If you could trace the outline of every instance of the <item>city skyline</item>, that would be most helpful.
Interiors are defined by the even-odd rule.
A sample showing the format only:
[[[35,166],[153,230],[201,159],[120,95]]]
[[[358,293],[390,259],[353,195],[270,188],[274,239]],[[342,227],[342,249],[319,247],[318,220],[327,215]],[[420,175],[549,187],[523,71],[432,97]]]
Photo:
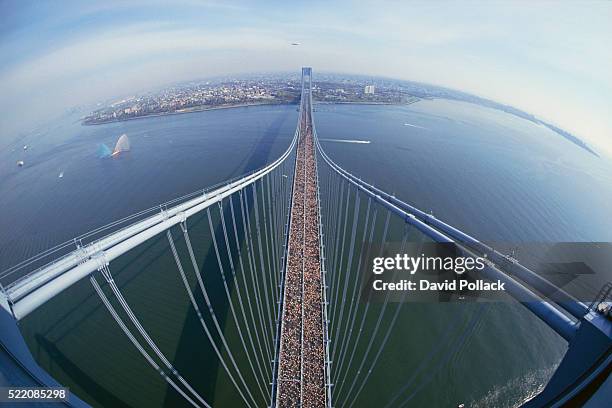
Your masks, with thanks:
[[[290,7],[277,1],[256,6],[250,3],[181,2],[177,5],[134,1],[97,4],[63,3],[60,10],[52,3],[3,3],[0,7],[5,18],[1,29],[0,51],[5,57],[0,64],[0,107],[3,111],[2,145],[6,145],[19,132],[26,132],[38,122],[51,118],[67,108],[142,91],[174,82],[217,75],[275,71],[290,71],[301,65],[316,66],[318,72],[329,71],[381,76],[445,86],[511,105],[549,121],[574,134],[608,156],[612,155],[612,120],[609,116],[612,98],[612,55],[606,50],[612,31],[608,23],[612,15],[612,5],[604,2],[580,3],[486,3],[333,4],[314,2]]]

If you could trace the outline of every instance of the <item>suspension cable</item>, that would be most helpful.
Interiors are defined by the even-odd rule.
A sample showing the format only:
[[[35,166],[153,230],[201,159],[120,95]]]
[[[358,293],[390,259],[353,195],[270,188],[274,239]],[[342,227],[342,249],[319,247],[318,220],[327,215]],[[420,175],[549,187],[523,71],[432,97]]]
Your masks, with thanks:
[[[114,308],[110,303],[108,299],[102,290],[94,276],[90,276],[90,281],[95,290],[105,306],[124,333],[141,354],[154,369],[185,399],[194,407],[201,407],[192,399],[168,376],[145,350],[127,327]],[[204,401],[204,407],[211,408],[209,404]]]
[[[203,404],[206,405],[206,402],[177,371],[157,346],[143,327],[138,319],[133,312],[129,305],[126,301],[111,275],[108,265],[105,264],[100,268],[103,275],[120,304],[134,325],[151,348],[163,363],[185,388],[191,392],[191,394]]]

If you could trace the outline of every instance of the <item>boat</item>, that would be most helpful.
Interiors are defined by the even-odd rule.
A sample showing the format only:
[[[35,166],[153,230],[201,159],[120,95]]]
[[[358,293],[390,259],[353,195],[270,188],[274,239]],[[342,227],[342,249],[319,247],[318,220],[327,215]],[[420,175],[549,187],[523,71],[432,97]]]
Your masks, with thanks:
[[[24,165],[24,161],[22,160],[18,160],[16,164],[20,167],[23,167]]]
[[[61,171],[58,177],[59,178],[63,178],[64,174],[63,170],[62,173]]]
[[[130,145],[129,140],[126,134],[122,134],[119,138],[111,155],[113,157],[117,156],[122,152],[129,151],[130,149]]]

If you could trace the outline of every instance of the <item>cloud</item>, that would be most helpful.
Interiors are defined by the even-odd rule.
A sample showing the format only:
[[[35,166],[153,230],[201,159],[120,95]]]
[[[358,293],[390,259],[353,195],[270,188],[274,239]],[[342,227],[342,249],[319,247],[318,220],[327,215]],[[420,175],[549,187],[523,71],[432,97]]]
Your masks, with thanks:
[[[612,124],[607,112],[612,111],[612,54],[606,50],[612,38],[612,7],[611,3],[563,4],[542,2],[532,5],[505,3],[392,3],[384,5],[365,3],[347,5],[311,2],[307,5],[254,6],[249,3],[224,3],[188,1],[170,7],[164,3],[148,3],[145,8],[138,2],[108,2],[84,6],[80,3],[45,17],[38,25],[29,26],[30,38],[23,33],[4,36],[12,41],[0,45],[0,50],[13,64],[0,72],[0,108],[5,112],[27,112],[34,118],[76,104],[122,96],[171,82],[220,74],[256,71],[298,70],[301,65],[311,65],[317,70],[370,74],[415,80],[452,87],[513,105],[551,121],[612,153]],[[288,47],[291,41],[301,41],[301,47]],[[15,50],[32,49],[25,54]]]

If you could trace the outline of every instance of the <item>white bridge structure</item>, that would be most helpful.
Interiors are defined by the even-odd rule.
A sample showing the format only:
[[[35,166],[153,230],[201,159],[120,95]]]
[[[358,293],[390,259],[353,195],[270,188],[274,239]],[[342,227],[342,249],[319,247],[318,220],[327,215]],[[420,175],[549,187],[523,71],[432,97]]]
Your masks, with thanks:
[[[141,357],[189,406],[210,407],[214,404],[201,390],[198,379],[184,374],[164,351],[135,310],[133,301],[125,295],[115,265],[133,252],[154,240],[164,240],[172,267],[167,273],[178,273],[187,297],[220,368],[228,378],[237,401],[247,407],[301,406],[342,407],[359,406],[364,388],[380,368],[381,355],[397,327],[400,310],[411,303],[395,302],[387,295],[378,303],[363,299],[362,287],[366,282],[361,270],[368,256],[361,251],[367,244],[397,242],[405,249],[409,243],[440,242],[452,246],[458,254],[487,257],[483,278],[505,282],[506,291],[568,342],[567,352],[547,386],[524,406],[529,407],[560,406],[596,401],[608,380],[612,362],[612,322],[601,306],[610,301],[611,287],[604,288],[596,300],[586,305],[513,259],[444,222],[367,183],[340,167],[324,150],[317,135],[311,95],[312,69],[303,67],[300,112],[295,136],[283,154],[267,166],[221,185],[196,192],[92,231],[22,262],[0,274],[0,341],[7,365],[2,370],[11,384],[22,386],[56,386],[60,385],[32,357],[19,331],[19,323],[57,297],[66,296],[79,282],[90,280],[91,290]],[[291,279],[290,246],[305,239],[306,233],[291,234],[291,225],[295,225],[296,172],[300,170],[299,148],[311,136],[316,168],[313,182],[318,215],[300,226],[317,230],[320,277],[319,311],[320,333],[305,330],[309,317],[304,308],[309,282],[304,267]],[[406,372],[407,385],[390,396],[387,406],[410,406],[412,395],[406,394],[412,373]],[[283,367],[293,365],[280,350],[293,344],[298,355],[295,378],[282,377]],[[305,390],[309,370],[322,370],[323,382],[308,385],[322,390],[318,400]],[[322,345],[320,365],[311,362],[305,351],[319,340]],[[302,337],[295,343],[283,342],[283,334],[296,325]],[[298,398],[290,403],[280,394],[294,392],[284,383],[295,381]],[[197,251],[204,246],[207,241],[213,261],[205,262]],[[72,392],[64,405],[89,406]],[[292,307],[300,307],[301,317],[297,321],[290,321]],[[296,257],[308,256],[306,243]],[[232,334],[228,334],[227,323],[232,325]]]

